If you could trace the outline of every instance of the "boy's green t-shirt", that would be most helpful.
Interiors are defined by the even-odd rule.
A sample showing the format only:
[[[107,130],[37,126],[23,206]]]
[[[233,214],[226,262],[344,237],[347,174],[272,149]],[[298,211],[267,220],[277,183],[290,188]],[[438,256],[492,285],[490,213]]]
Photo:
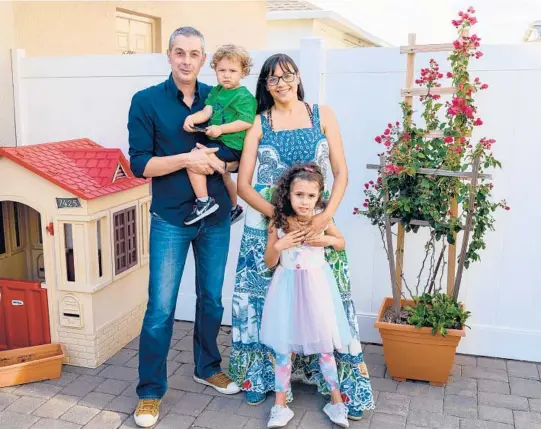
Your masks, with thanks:
[[[213,109],[213,113],[208,125],[221,125],[233,122],[239,120],[253,124],[256,113],[257,103],[255,98],[246,87],[242,86],[232,89],[226,89],[220,85],[216,85],[211,91],[205,102],[206,105],[211,105]],[[238,150],[242,150],[246,131],[236,132],[237,133],[223,134],[218,138],[228,147]]]

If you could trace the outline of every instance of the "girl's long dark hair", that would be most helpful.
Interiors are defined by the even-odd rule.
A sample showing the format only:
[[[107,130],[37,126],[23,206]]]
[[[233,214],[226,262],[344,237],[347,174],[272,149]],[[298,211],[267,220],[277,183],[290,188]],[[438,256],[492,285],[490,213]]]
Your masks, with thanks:
[[[296,215],[292,207],[290,199],[291,186],[295,180],[304,180],[310,182],[317,182],[319,186],[319,197],[315,207],[321,209],[325,207],[325,203],[323,199],[324,183],[324,177],[320,167],[315,163],[302,163],[293,166],[280,176],[272,196],[271,202],[274,206],[274,214],[272,219],[276,228],[287,229],[288,225],[287,218]]]
[[[284,73],[293,73],[297,74],[299,70],[292,58],[285,54],[274,54],[266,60],[261,69],[256,88],[257,113],[261,113],[270,109],[274,104],[274,100],[267,89],[267,78],[273,75],[275,69],[278,65]],[[304,89],[301,81],[299,81],[297,93],[297,97],[300,101],[304,101]]]

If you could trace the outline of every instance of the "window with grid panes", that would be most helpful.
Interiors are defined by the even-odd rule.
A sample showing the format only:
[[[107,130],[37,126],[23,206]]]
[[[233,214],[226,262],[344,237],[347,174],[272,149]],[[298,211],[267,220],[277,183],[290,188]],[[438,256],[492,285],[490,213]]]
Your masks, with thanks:
[[[115,274],[117,275],[136,265],[138,259],[136,230],[136,207],[130,207],[130,208],[116,212],[113,216],[114,232],[114,242]]]

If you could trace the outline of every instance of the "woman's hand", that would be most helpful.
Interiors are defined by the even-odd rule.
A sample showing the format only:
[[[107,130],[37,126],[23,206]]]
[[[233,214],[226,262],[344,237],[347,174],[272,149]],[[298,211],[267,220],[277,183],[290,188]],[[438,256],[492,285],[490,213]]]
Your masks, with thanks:
[[[305,230],[296,230],[286,234],[285,236],[277,240],[275,244],[275,250],[279,252],[299,245],[304,241],[305,237]]]
[[[336,239],[335,237],[327,235],[320,235],[311,238],[304,241],[304,244],[314,247],[325,247],[334,246]]]
[[[310,223],[306,228],[306,239],[318,238],[332,221],[332,217],[324,211],[317,214],[312,217]]]

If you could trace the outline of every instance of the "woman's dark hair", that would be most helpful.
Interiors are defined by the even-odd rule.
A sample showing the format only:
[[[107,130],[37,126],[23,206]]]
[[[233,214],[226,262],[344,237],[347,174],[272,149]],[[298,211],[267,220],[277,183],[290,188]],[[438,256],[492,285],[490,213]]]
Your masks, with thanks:
[[[285,54],[274,54],[266,60],[261,69],[258,80],[256,89],[257,113],[261,113],[270,109],[274,104],[274,100],[267,89],[267,78],[273,74],[278,65],[284,73],[293,73],[297,74],[299,70],[292,58]],[[298,85],[297,96],[300,101],[304,101],[304,90],[301,80]]]
[[[292,207],[290,199],[290,194],[292,185],[295,180],[302,180],[310,182],[317,182],[319,186],[319,197],[315,208],[325,208],[325,203],[323,199],[324,183],[324,177],[320,167],[314,163],[302,163],[293,166],[280,176],[272,196],[271,202],[274,206],[274,214],[272,219],[276,228],[288,229],[287,217],[296,216]]]

